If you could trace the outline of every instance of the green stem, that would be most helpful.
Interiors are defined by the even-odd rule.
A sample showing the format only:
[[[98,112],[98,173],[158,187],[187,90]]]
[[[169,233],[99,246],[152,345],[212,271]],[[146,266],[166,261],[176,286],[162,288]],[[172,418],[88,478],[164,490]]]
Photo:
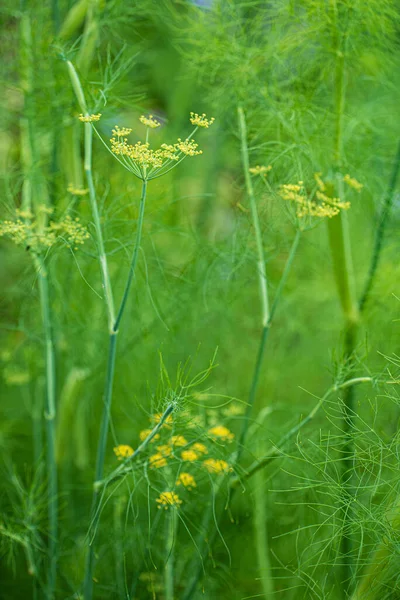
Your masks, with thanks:
[[[341,210],[339,215],[329,220],[328,230],[335,278],[345,321],[345,359],[349,363],[355,348],[359,318],[358,302],[356,296],[353,266],[351,251],[351,239],[347,214]],[[352,497],[354,491],[352,483],[352,466],[354,451],[354,446],[352,437],[354,408],[354,390],[351,386],[346,392],[343,402],[343,415],[344,449],[341,473],[341,479],[343,494],[343,505],[348,507],[343,509],[343,533],[341,541],[342,578],[342,590],[343,598],[347,598],[352,592],[354,581],[352,570],[352,556],[353,546],[351,532],[352,511],[348,506],[348,499]],[[336,123],[333,155],[338,181],[338,196],[344,201],[343,179],[340,172],[342,164],[343,130],[343,120],[345,104],[345,47],[346,33],[340,21],[340,14],[336,0],[331,0],[331,12],[333,27],[333,45],[336,55],[335,80],[335,107]]]
[[[48,494],[48,510],[49,530],[48,553],[48,569],[47,596],[49,600],[54,598],[57,570],[58,548],[58,483],[55,449],[56,390],[55,383],[55,364],[54,347],[52,333],[50,306],[49,300],[48,273],[42,260],[37,256],[35,262],[37,270],[40,301],[45,340],[46,372],[46,407],[45,416],[47,435]]]
[[[121,303],[116,318],[115,313],[112,290],[102,233],[92,172],[92,148],[93,130],[90,123],[85,123],[85,153],[84,168],[87,179],[92,212],[96,234],[97,243],[107,310],[110,335],[109,340],[109,348],[102,419],[97,454],[95,476],[93,491],[91,514],[91,524],[94,532],[96,532],[100,514],[97,509],[99,489],[97,483],[103,479],[104,466],[112,401],[112,396],[117,346],[117,336],[120,324],[126,307],[126,303],[134,276],[140,247],[144,216],[147,186],[147,182],[143,181],[135,246]],[[91,600],[93,593],[94,543],[94,537],[87,555],[84,583],[84,600]],[[70,61],[66,60],[72,86],[83,114],[88,115],[87,105],[83,89],[77,71]]]
[[[124,312],[135,272],[140,247],[144,216],[147,187],[147,181],[142,181],[142,189],[136,238],[136,242],[125,287],[121,302],[113,328],[113,332],[117,332]]]
[[[171,507],[168,512],[169,512],[166,522],[166,550],[167,556],[164,575],[165,587],[165,596],[166,600],[174,600],[174,565],[175,555],[174,550],[176,542],[177,528],[178,523],[177,510],[175,507]]]
[[[384,200],[376,231],[374,247],[368,274],[365,286],[359,302],[359,309],[361,313],[364,309],[370,294],[376,274],[382,248],[386,224],[393,204],[394,193],[396,189],[397,181],[400,169],[400,140],[399,142],[388,187]]]

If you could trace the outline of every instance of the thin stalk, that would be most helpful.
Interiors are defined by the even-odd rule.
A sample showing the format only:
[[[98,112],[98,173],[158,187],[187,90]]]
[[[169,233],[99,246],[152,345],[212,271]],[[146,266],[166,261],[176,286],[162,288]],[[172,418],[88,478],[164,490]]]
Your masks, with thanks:
[[[383,205],[381,210],[375,235],[375,241],[368,274],[364,289],[359,301],[359,309],[361,313],[364,309],[370,294],[376,274],[379,261],[382,249],[386,224],[392,207],[394,195],[396,188],[400,167],[400,141],[399,141],[388,188],[384,197]]]
[[[175,555],[174,551],[176,542],[176,538],[178,522],[177,511],[176,507],[171,507],[168,512],[168,517],[166,520],[166,548],[167,556],[164,573],[165,595],[166,600],[174,600],[174,567]]]
[[[349,362],[355,349],[359,319],[359,312],[356,294],[351,248],[351,240],[347,212],[341,211],[339,215],[329,220],[328,227],[329,238],[335,278],[345,321],[345,359]],[[333,27],[333,45],[336,56],[335,79],[335,133],[333,155],[335,167],[337,171],[339,196],[343,201],[344,197],[343,181],[340,172],[342,164],[343,136],[343,120],[345,105],[345,40],[346,34],[339,21],[340,15],[336,0],[331,0],[331,11]],[[354,387],[348,387],[343,403],[343,428],[345,441],[344,445],[341,474],[344,503],[346,499],[352,497],[354,492],[352,481],[354,446],[352,437],[354,408]],[[342,592],[344,599],[351,595],[354,585],[351,557],[353,549],[351,534],[352,512],[349,507],[343,509],[343,533],[341,541],[342,581]]]
[[[232,476],[230,483],[230,487],[234,489],[240,486],[240,484],[247,480],[260,470],[267,466],[273,460],[278,457],[283,456],[286,444],[306,425],[312,420],[329,397],[334,393],[342,389],[347,390],[360,383],[373,383],[373,378],[366,376],[362,377],[353,378],[341,384],[332,386],[320,399],[308,415],[286,433],[270,450],[265,456],[253,462],[247,470],[239,476]]]
[[[143,181],[135,246],[122,299],[116,317],[114,306],[112,289],[103,239],[92,172],[92,151],[93,129],[91,123],[85,123],[85,150],[84,169],[86,174],[93,217],[102,275],[103,287],[105,294],[104,300],[107,308],[109,328],[109,347],[102,419],[97,454],[91,513],[91,524],[94,532],[96,530],[100,515],[97,509],[99,489],[97,483],[103,479],[104,466],[110,418],[117,345],[117,336],[134,276],[140,247],[146,198],[147,182]],[[94,543],[93,539],[87,555],[84,583],[84,600],[91,600],[93,593]],[[77,71],[70,61],[66,61],[72,86],[83,114],[88,115],[87,105],[84,93]]]
[[[264,472],[258,471],[255,475],[253,489],[254,500],[253,523],[253,528],[259,575],[263,595],[266,600],[270,600],[274,591],[274,586],[271,574],[271,567],[267,525],[267,492]],[[262,410],[257,419],[257,424],[260,429],[263,425],[264,415]],[[257,444],[258,453],[262,453],[262,441],[260,440]]]
[[[37,257],[36,262],[41,310],[45,340],[46,374],[46,408],[45,415],[47,438],[48,495],[48,512],[49,530],[48,553],[48,569],[47,596],[49,600],[54,598],[57,571],[58,549],[58,485],[55,446],[56,393],[55,380],[55,359],[52,332],[48,282],[48,273],[42,260]]]
[[[264,253],[262,237],[255,196],[249,169],[249,161],[247,141],[247,132],[245,116],[242,107],[238,106],[239,129],[241,144],[242,161],[247,193],[250,201],[251,211],[257,249],[257,265],[259,284],[261,303],[261,319],[262,329],[253,377],[250,389],[249,397],[243,424],[238,443],[236,462],[239,462],[242,453],[249,424],[250,417],[255,400],[264,354],[267,339],[269,331],[270,318],[267,279]]]
[[[48,553],[46,598],[50,600],[54,598],[56,585],[58,550],[58,479],[55,455],[56,384],[55,361],[49,293],[48,275],[44,262],[37,254],[32,254],[37,275],[41,313],[45,345],[45,361],[46,379],[45,412],[47,443],[47,472],[48,532]],[[20,29],[20,81],[24,96],[24,108],[21,120],[21,155],[24,174],[24,179],[22,191],[22,209],[34,212],[35,204],[38,200],[42,201],[47,199],[40,172],[36,172],[38,157],[35,143],[36,137],[34,127],[35,104],[33,100],[34,78],[34,49],[31,18],[28,11],[24,11],[21,16]],[[34,423],[34,428],[41,436],[41,428]],[[22,5],[23,11],[26,6]]]
[[[143,224],[147,189],[147,181],[142,181],[142,189],[137,229],[136,242],[130,266],[128,275],[122,299],[113,328],[113,332],[117,332],[124,312],[135,272],[140,247]]]

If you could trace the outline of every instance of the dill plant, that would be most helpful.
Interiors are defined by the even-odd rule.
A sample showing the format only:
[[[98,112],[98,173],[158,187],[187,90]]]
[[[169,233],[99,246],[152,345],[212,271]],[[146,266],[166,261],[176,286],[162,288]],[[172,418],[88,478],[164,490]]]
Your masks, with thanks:
[[[24,48],[31,70],[29,86],[21,83],[27,102],[21,122],[18,113],[19,84],[7,88],[5,131],[0,153],[8,158],[1,182],[6,206],[2,234],[17,243],[17,250],[1,240],[10,290],[5,296],[3,404],[0,443],[19,476],[6,469],[0,531],[1,550],[16,568],[19,588],[4,565],[5,594],[67,596],[80,594],[87,540],[96,545],[95,596],[242,597],[262,594],[285,598],[395,598],[398,593],[397,554],[398,514],[396,357],[387,357],[390,367],[386,373],[374,349],[390,354],[397,341],[388,310],[395,287],[397,137],[389,117],[397,108],[396,5],[391,2],[262,2],[162,3],[157,6],[140,0],[133,5],[93,2],[23,6],[19,16],[33,18],[32,45]],[[132,241],[132,230],[138,227],[138,189],[121,165],[131,171],[142,186],[143,171],[123,151],[136,143],[113,137],[123,154],[104,152],[99,139],[116,123],[131,123],[140,113],[166,115],[177,138],[190,109],[200,103],[201,108],[219,117],[204,140],[208,150],[193,170],[186,162],[152,182],[141,247]],[[110,431],[116,453],[104,442],[90,523],[87,491],[92,477],[92,444],[98,443],[97,421],[105,366],[105,306],[110,333],[118,313],[112,301],[129,296],[134,300],[124,304],[111,418],[102,431]],[[219,368],[193,378],[201,388],[190,391],[180,370],[175,384],[168,380],[166,368],[161,368],[159,389],[154,391],[156,349],[161,348],[169,372],[202,341],[198,356],[203,365],[218,345]],[[253,369],[266,321],[259,317],[260,291],[267,273],[270,298],[281,298],[256,378]],[[55,459],[43,470],[42,399],[45,385],[57,398],[57,418],[47,425],[55,439]],[[99,121],[79,123],[65,65],[85,81],[82,115],[104,113]],[[31,494],[19,475],[31,459],[29,443],[33,443],[39,491]],[[351,207],[331,218],[332,260],[324,225],[314,227],[320,211],[336,211],[335,200]],[[69,216],[80,219],[84,244],[68,242]],[[359,314],[356,337],[346,348],[344,330],[351,320],[350,304]],[[21,217],[21,187],[36,199],[30,216]],[[352,266],[344,258],[347,219],[356,292],[351,297]],[[51,327],[44,327],[32,306],[50,306]],[[257,549],[262,561],[256,569],[243,552],[243,546]],[[33,137],[37,151],[32,158],[18,139]],[[194,443],[204,445],[209,453],[192,460]],[[48,364],[42,359],[44,338],[54,354]],[[51,533],[51,514],[59,516],[59,537]],[[53,472],[60,494],[45,491]],[[173,405],[171,430],[161,419]],[[14,63],[11,43],[2,69]],[[57,545],[57,580],[51,575],[55,565],[52,545]],[[245,128],[239,128],[237,105],[242,106]],[[183,436],[188,447],[173,445],[174,436]],[[356,396],[346,398],[346,390],[358,384]],[[341,313],[339,298],[352,298]],[[124,293],[127,274],[135,284]],[[300,394],[297,384],[318,395]],[[204,374],[210,374],[211,386],[204,388]],[[5,8],[12,24],[16,10]],[[246,145],[248,165],[239,149]],[[57,366],[56,381],[48,367]],[[258,222],[260,243],[254,242]]]

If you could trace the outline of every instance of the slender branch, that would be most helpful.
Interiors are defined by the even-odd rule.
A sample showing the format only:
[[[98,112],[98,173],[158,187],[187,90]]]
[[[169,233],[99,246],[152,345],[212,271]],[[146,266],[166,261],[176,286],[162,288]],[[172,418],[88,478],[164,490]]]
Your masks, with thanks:
[[[384,240],[384,235],[387,222],[392,206],[400,169],[400,141],[399,141],[388,187],[384,199],[376,230],[374,246],[367,278],[364,289],[359,301],[359,309],[361,313],[363,311],[368,300],[373,284],[375,278]]]

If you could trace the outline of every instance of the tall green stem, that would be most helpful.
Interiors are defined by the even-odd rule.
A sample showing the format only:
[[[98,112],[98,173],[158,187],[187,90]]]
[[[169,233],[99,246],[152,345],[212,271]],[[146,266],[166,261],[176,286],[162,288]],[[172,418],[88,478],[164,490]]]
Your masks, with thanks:
[[[46,408],[45,415],[47,438],[48,491],[48,512],[49,530],[48,553],[48,569],[47,596],[49,600],[54,599],[57,569],[58,547],[58,486],[55,450],[55,425],[56,413],[55,360],[51,321],[48,281],[48,274],[44,262],[37,256],[35,262],[37,272],[42,318],[45,339],[46,389]]]
[[[353,265],[351,251],[351,240],[347,213],[343,212],[328,221],[328,231],[335,279],[345,321],[345,359],[349,363],[355,347],[359,318],[359,311],[355,288]],[[346,391],[343,401],[343,423],[344,443],[341,476],[341,480],[343,495],[343,531],[341,543],[342,577],[342,592],[345,599],[351,594],[354,583],[352,572],[352,545],[351,529],[352,512],[349,507],[354,491],[352,483],[353,461],[354,448],[352,439],[354,407],[354,387],[349,387]],[[338,182],[338,196],[344,200],[343,180],[340,172],[342,164],[343,126],[343,119],[345,104],[345,32],[341,28],[339,11],[336,0],[331,0],[331,11],[333,27],[333,45],[336,55],[335,80],[335,115],[336,123],[333,156]]]
[[[99,489],[96,483],[103,479],[104,467],[111,410],[113,386],[117,346],[117,336],[133,280],[137,263],[141,240],[145,207],[147,187],[147,181],[143,180],[136,237],[136,241],[122,298],[119,308],[115,316],[112,288],[109,275],[107,259],[105,251],[92,171],[92,147],[93,131],[91,125],[88,121],[85,125],[85,151],[84,168],[87,180],[94,223],[105,297],[104,298],[107,309],[109,328],[109,346],[102,418],[97,453],[95,476],[93,491],[91,515],[91,527],[95,533],[101,515],[97,509]],[[93,539],[87,555],[84,584],[84,600],[91,600],[93,593],[94,543]],[[87,105],[84,93],[77,71],[70,61],[66,60],[72,86],[83,114],[88,115]]]
[[[177,509],[174,507],[170,507],[168,517],[166,520],[166,550],[167,556],[164,575],[165,587],[165,596],[166,600],[174,600],[174,564],[175,554],[174,549],[175,549],[177,529],[178,522]]]

